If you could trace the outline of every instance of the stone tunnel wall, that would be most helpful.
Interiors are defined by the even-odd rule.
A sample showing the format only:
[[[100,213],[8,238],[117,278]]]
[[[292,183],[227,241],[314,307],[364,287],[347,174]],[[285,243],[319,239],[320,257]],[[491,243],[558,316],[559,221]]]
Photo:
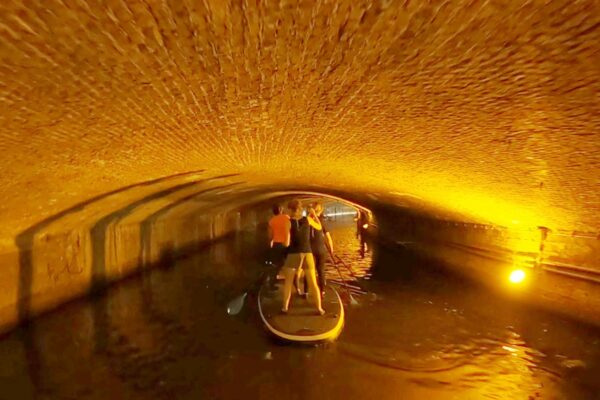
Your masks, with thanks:
[[[126,213],[112,200],[114,208],[104,210],[90,218],[89,211],[77,210],[79,214],[84,213],[89,219],[80,221],[79,226],[69,227],[66,216],[54,222],[59,226],[22,233],[16,240],[17,249],[6,249],[0,253],[0,264],[2,268],[2,278],[0,282],[0,332],[8,330],[22,322],[75,298],[100,289],[113,282],[157,265],[167,265],[175,259],[198,250],[213,241],[244,230],[255,230],[260,223],[266,221],[270,211],[268,207],[254,208],[221,196],[219,202],[208,196],[206,186],[199,183],[202,190],[194,189],[196,194],[204,194],[206,204],[197,202],[194,196],[178,194],[179,200],[158,197],[150,199],[146,196],[137,197],[130,193],[124,203],[137,205]],[[153,188],[152,194],[161,193],[160,188]],[[169,211],[157,214],[157,210]]]
[[[436,219],[426,215],[421,215],[390,207],[379,209],[376,213],[378,224],[378,235],[381,242],[396,249],[417,255],[421,259],[440,264],[485,285],[495,291],[559,313],[600,325],[600,260],[597,256],[600,252],[600,234],[591,232],[552,231],[544,227],[526,229],[518,226],[508,227]],[[510,272],[517,268],[522,269],[527,273],[526,281],[520,286],[511,285],[508,280]]]

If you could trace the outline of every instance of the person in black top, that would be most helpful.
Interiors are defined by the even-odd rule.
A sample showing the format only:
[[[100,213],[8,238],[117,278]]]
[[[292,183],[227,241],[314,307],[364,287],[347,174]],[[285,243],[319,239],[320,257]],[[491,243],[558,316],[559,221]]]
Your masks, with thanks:
[[[333,244],[332,239],[322,220],[323,207],[321,203],[315,201],[312,205],[317,218],[321,225],[321,229],[318,229],[311,226],[311,246],[315,262],[316,269],[318,277],[318,284],[321,295],[323,295],[326,286],[325,265],[325,261],[329,251],[333,256]]]
[[[290,221],[291,225],[290,234],[290,243],[285,263],[282,269],[282,273],[285,279],[283,287],[282,300],[282,312],[286,313],[288,311],[292,290],[293,283],[298,269],[303,268],[307,276],[309,287],[309,293],[312,294],[318,312],[321,316],[325,313],[321,305],[321,297],[319,294],[314,259],[310,244],[310,228],[321,229],[320,223],[311,216],[302,217],[302,208],[300,200],[293,200],[288,203],[288,207],[290,211]]]

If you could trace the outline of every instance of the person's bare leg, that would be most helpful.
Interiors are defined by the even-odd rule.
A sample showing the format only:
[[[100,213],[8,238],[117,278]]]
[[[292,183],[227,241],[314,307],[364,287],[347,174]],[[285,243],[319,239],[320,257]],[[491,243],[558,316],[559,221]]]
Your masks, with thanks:
[[[284,282],[282,292],[282,297],[283,301],[282,306],[282,311],[287,312],[289,308],[289,304],[291,296],[293,283],[296,273],[294,269],[288,268],[284,268],[283,271],[284,278]]]
[[[302,268],[298,268],[297,272],[295,276],[295,284],[297,291],[297,295],[302,295],[306,292],[307,288],[306,287],[302,288],[301,286],[301,282],[303,281],[304,272]]]
[[[309,287],[309,293],[314,297],[317,310],[322,316],[325,312],[322,307],[320,292],[318,288],[314,258],[312,254],[308,254],[305,258],[307,269],[307,275]]]
[[[324,310],[322,307],[321,294],[318,288],[318,287],[316,275],[314,272],[309,274],[309,279],[308,281],[310,286],[309,293],[312,293],[315,300],[316,307],[318,312],[322,315],[326,312]]]

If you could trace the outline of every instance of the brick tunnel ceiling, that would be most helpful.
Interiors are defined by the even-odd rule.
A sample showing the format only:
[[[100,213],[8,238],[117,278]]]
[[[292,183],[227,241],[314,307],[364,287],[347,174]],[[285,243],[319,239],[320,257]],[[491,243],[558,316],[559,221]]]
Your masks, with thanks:
[[[202,168],[213,174],[239,172],[250,183],[307,183],[399,199],[411,199],[474,218],[506,225],[511,221],[559,228],[597,231],[600,220],[600,4],[596,1],[336,1],[135,1],[131,0],[30,2],[3,0],[0,6],[0,82],[1,218],[5,230],[17,231],[85,199],[132,183]]]

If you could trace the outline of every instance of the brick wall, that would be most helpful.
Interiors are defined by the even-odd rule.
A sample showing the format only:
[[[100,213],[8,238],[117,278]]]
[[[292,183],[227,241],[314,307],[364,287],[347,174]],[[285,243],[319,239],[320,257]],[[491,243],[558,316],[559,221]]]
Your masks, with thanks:
[[[452,271],[463,275],[484,285],[495,293],[523,301],[582,320],[600,325],[600,257],[600,235],[578,232],[551,231],[543,227],[536,228],[508,227],[435,219],[430,216],[391,207],[381,207],[377,209],[377,233],[382,243],[407,254],[413,254],[426,262],[441,264]],[[507,278],[514,269],[522,269],[527,275],[523,285],[512,285]]]

